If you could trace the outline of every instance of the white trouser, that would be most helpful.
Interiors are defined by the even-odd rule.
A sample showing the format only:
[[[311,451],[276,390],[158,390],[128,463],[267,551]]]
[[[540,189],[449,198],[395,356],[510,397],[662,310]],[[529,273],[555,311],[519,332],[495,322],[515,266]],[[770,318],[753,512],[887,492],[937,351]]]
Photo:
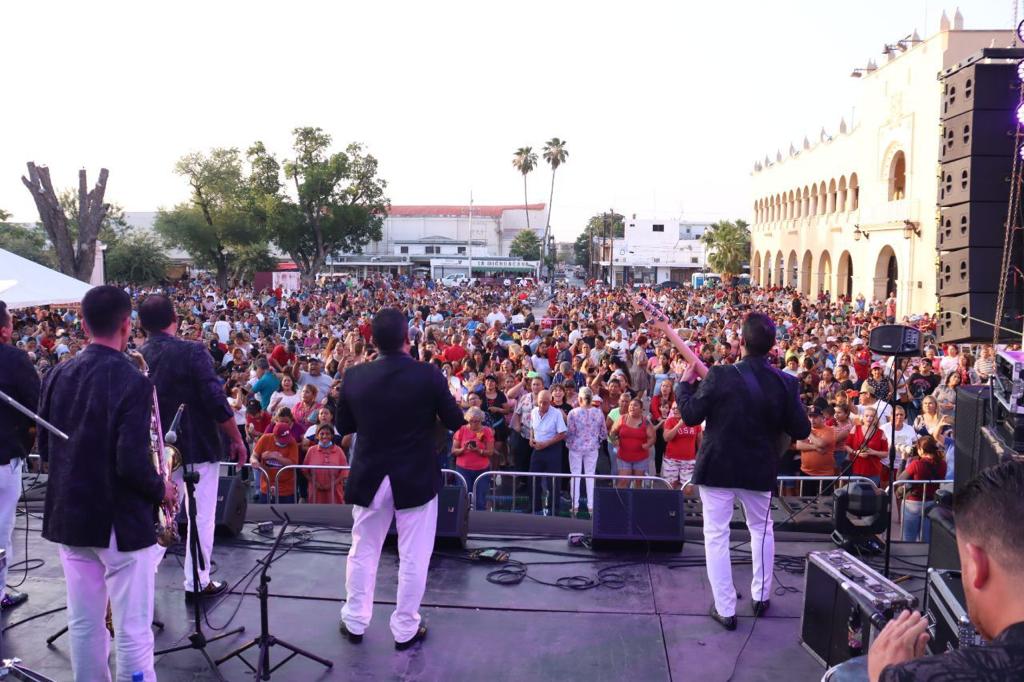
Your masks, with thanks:
[[[76,682],[109,682],[111,677],[108,665],[109,635],[105,625],[106,605],[109,597],[115,629],[115,656],[118,682],[130,682],[134,673],[142,671],[147,682],[157,680],[154,670],[154,639],[152,631],[155,573],[153,569],[158,552],[155,545],[137,551],[125,552],[116,550],[116,541],[112,530],[109,548],[58,546],[67,589],[68,630],[70,643],[72,668]]]
[[[202,590],[210,581],[210,573],[216,516],[216,507],[220,464],[216,462],[208,462],[193,465],[194,470],[199,474],[199,481],[195,487],[196,508],[196,520],[199,538],[199,549],[203,557],[199,571],[200,585],[198,589]],[[194,591],[192,561],[190,547],[190,526],[185,538],[184,587],[185,591]],[[188,514],[188,505],[186,489],[183,479],[184,466],[172,474],[172,478],[178,488],[178,498],[179,508],[185,510],[186,518]]]
[[[7,566],[14,563],[13,554],[14,544],[12,540],[15,526],[16,512],[16,507],[22,491],[22,473],[23,459],[15,458],[8,464],[0,466],[0,544],[6,550],[6,561],[0,569],[0,600],[6,592]]]
[[[353,506],[352,544],[347,557],[346,572],[346,601],[341,610],[341,618],[350,633],[363,634],[371,621],[376,577],[381,549],[392,519],[396,518],[399,555],[399,570],[396,608],[390,619],[390,627],[396,642],[406,642],[416,634],[421,620],[419,610],[425,588],[430,558],[433,551],[437,520],[437,496],[422,506],[409,509],[395,510],[390,479],[385,476],[369,507]]]
[[[584,474],[591,475],[595,474],[598,455],[598,450],[588,451],[570,449],[568,455],[571,474]],[[571,478],[571,489],[572,509],[577,509],[580,495],[580,478]],[[586,483],[588,509],[593,513],[594,499],[594,478],[587,478]]]
[[[752,554],[752,571],[751,600],[762,601],[770,599],[774,561],[774,537],[772,520],[768,516],[771,497],[771,492],[726,488],[714,488],[701,485],[699,491],[703,508],[703,528],[707,570],[717,612],[724,617],[735,616],[736,604],[736,591],[733,581],[730,557],[730,523],[733,513],[733,499],[738,499],[743,506],[750,535],[750,550]]]

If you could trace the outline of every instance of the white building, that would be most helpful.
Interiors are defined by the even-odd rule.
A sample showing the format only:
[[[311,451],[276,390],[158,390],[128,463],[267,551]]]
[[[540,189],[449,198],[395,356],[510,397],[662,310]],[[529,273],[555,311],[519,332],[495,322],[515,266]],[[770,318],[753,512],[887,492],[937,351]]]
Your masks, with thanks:
[[[507,257],[510,245],[517,234],[527,228],[527,212],[529,219],[529,227],[542,237],[547,217],[547,206],[542,204],[529,204],[528,211],[521,205],[472,206],[472,214],[468,205],[430,205],[416,206],[400,205],[392,206],[382,228],[382,239],[367,246],[363,252],[370,255],[407,255],[411,256],[464,255],[468,243],[472,238],[474,257]]]
[[[867,69],[855,71],[863,86],[855,109],[857,118],[850,124],[843,120],[835,131],[821,133],[784,153],[779,151],[754,165],[751,281],[767,286],[791,286],[810,294],[825,291],[854,298],[861,294],[872,300],[882,300],[895,291],[898,315],[936,310],[936,226],[942,87],[936,75],[984,47],[1010,45],[1011,31],[965,31],[959,11],[951,24],[944,14],[939,32],[923,41],[914,36],[897,43],[879,66],[870,61]]]
[[[610,251],[602,241],[600,264],[603,272],[607,273],[610,265],[614,265],[614,282],[619,283],[659,282],[670,281],[689,282],[690,274],[706,269],[706,258],[704,244],[699,240],[709,225],[705,223],[689,222],[676,219],[660,219],[638,218],[634,216],[625,220],[623,239],[614,239]]]

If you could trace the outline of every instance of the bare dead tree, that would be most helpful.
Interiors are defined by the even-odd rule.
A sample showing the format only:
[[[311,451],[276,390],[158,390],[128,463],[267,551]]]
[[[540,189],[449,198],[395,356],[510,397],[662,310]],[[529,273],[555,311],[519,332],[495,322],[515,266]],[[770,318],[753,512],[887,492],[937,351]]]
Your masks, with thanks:
[[[28,178],[22,176],[22,181],[31,193],[36,205],[44,228],[54,248],[59,270],[63,273],[86,282],[90,280],[95,260],[96,241],[109,209],[109,204],[103,202],[109,170],[102,168],[97,183],[91,191],[87,191],[87,173],[84,168],[79,171],[77,235],[73,235],[69,227],[68,219],[60,204],[47,167],[28,162]]]

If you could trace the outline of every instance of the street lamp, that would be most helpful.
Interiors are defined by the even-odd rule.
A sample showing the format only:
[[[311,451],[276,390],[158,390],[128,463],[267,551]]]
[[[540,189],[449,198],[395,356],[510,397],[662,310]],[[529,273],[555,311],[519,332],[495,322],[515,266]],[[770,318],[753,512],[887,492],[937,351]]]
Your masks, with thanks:
[[[913,236],[921,237],[921,230],[919,225],[909,220],[904,220],[903,235],[905,239],[909,240]]]
[[[861,238],[868,239],[870,235],[868,233],[861,230],[859,224],[855,224],[853,236],[855,241],[860,241]]]

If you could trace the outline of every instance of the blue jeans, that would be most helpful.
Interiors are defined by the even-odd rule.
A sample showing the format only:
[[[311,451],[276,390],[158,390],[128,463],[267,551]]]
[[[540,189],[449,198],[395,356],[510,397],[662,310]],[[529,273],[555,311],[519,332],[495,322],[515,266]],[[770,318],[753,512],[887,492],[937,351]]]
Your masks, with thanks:
[[[465,478],[469,491],[474,494],[474,508],[477,510],[485,510],[492,478],[488,477],[479,486],[475,486],[475,481],[489,469],[473,470],[456,466],[456,471]]]
[[[928,502],[905,500],[903,509],[902,540],[906,542],[915,542],[920,541],[926,543],[930,541],[930,520],[927,516],[928,511],[935,506],[934,502]]]

